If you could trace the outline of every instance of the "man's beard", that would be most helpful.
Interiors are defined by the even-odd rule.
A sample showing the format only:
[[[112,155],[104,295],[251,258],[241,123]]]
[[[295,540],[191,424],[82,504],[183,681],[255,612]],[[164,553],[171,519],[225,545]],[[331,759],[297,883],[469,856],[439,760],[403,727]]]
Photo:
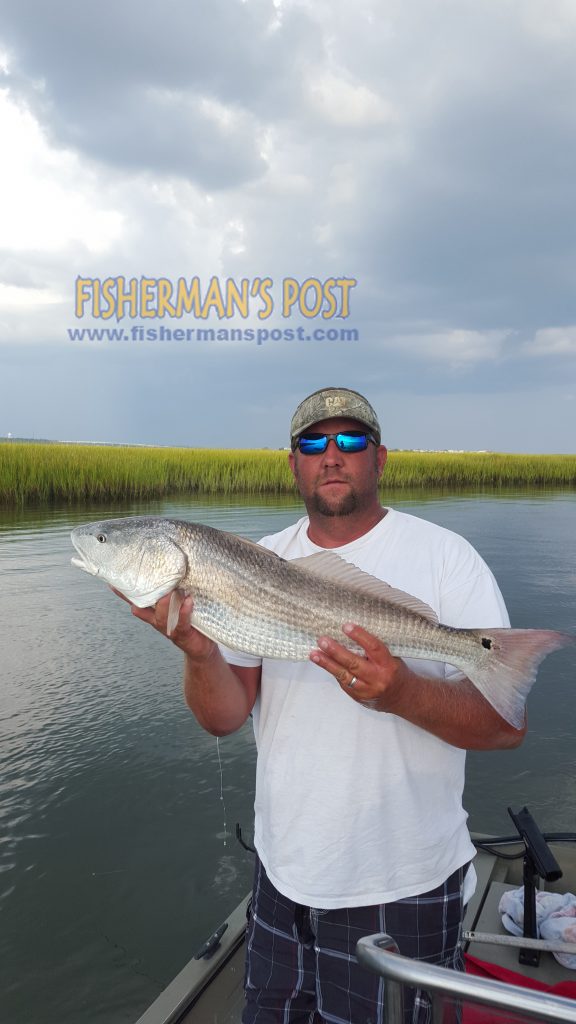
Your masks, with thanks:
[[[359,507],[358,495],[351,490],[337,502],[336,501],[328,502],[322,495],[313,493],[307,502],[309,511],[313,511],[326,517],[344,517],[353,514]]]

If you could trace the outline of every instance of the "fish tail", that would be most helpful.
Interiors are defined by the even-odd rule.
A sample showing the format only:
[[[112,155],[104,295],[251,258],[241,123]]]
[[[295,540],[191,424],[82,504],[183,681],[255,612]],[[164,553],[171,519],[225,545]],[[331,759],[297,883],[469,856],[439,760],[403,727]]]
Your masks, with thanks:
[[[483,664],[471,666],[467,673],[470,680],[500,715],[516,729],[523,728],[525,702],[536,677],[539,665],[547,655],[575,641],[575,637],[555,631],[527,629],[487,629],[472,631],[480,638],[487,655]]]

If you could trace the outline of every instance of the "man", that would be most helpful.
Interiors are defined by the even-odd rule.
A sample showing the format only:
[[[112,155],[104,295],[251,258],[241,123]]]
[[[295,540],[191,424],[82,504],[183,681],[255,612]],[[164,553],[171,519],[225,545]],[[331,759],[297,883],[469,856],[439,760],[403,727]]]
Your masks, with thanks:
[[[255,814],[256,870],[252,913],[247,940],[245,1024],[324,1021],[341,1024],[382,1021],[382,980],[359,967],[353,953],[359,936],[388,930],[406,955],[460,968],[460,934],[463,902],[474,888],[474,871],[466,869],[474,854],[461,803],[466,748],[489,749],[518,746],[524,735],[507,724],[460,672],[436,662],[402,662],[357,623],[343,623],[343,632],[357,643],[364,654],[352,653],[335,638],[320,637],[308,663],[263,660],[224,650],[189,626],[192,599],[185,600],[172,640],[185,652],[185,698],[202,726],[217,736],[237,730],[252,712],[258,751]],[[387,457],[375,411],[363,396],[346,388],[324,388],[302,400],[292,419],[290,465],[308,514],[293,526],[260,542],[287,559],[331,548],[346,561],[431,605],[445,624],[466,627],[510,625],[502,599],[491,572],[467,541],[427,522],[381,506],[377,488]],[[154,609],[132,610],[165,634],[169,598],[163,598]],[[426,997],[418,992],[409,998],[405,1021],[425,1022],[430,1012]]]

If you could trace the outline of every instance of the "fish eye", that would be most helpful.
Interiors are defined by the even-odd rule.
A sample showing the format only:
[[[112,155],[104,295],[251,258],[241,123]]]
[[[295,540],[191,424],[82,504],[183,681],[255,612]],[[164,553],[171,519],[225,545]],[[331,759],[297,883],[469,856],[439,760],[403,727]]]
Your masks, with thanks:
[[[105,543],[107,539],[107,535],[104,533],[100,533],[96,535],[96,537],[97,541],[101,543]]]

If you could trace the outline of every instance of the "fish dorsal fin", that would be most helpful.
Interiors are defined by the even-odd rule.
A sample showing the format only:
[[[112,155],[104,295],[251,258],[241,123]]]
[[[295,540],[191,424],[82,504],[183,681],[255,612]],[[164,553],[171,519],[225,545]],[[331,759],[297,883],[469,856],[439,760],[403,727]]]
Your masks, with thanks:
[[[435,623],[439,622],[437,614],[429,605],[417,598],[391,586],[343,559],[339,554],[329,551],[320,551],[307,556],[290,560],[290,564],[306,570],[333,583],[354,587],[366,595],[382,599],[420,615]]]

